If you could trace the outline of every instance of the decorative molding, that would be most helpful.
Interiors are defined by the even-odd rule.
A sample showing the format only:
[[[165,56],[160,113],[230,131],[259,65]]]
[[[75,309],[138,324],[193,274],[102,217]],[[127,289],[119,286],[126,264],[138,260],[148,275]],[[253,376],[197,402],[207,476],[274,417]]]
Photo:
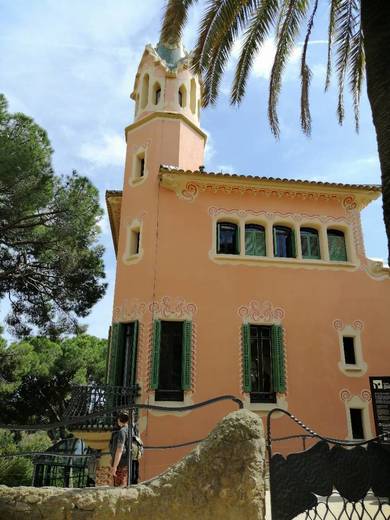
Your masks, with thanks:
[[[335,319],[333,322],[333,327],[337,330],[342,330],[344,327],[344,322],[340,319]]]
[[[129,299],[124,299],[122,304],[118,306],[114,307],[113,318],[113,322],[122,322],[138,320],[142,320],[147,308],[147,304],[137,299],[127,300]]]
[[[243,305],[238,308],[237,312],[240,317],[244,322],[271,323],[280,323],[285,316],[285,312],[283,308],[279,307],[275,307],[270,301],[265,301],[251,300],[247,306]]]
[[[340,400],[345,402],[346,401],[350,401],[352,397],[352,396],[351,392],[347,389],[342,389],[339,394]]]
[[[361,397],[363,401],[371,402],[371,394],[370,390],[366,389],[363,389],[360,394]]]
[[[197,312],[197,308],[196,304],[187,301],[181,297],[172,298],[168,296],[164,296],[160,301],[156,301],[149,304],[148,308],[155,319],[176,319],[180,320],[187,319],[192,319]]]
[[[345,209],[346,213],[362,209],[371,201],[378,197],[377,193],[365,191],[352,193],[350,188],[326,186],[297,184],[293,186],[288,181],[284,184],[282,179],[268,179],[245,176],[238,176],[219,174],[206,174],[199,172],[176,170],[167,171],[163,169],[160,173],[163,186],[176,192],[177,196],[181,198],[186,186],[189,182],[197,188],[196,194],[203,192],[218,194],[236,194],[242,196],[247,194],[255,196],[261,195],[269,197],[330,202],[336,201]],[[173,184],[168,181],[173,178],[177,181]]]
[[[309,220],[324,224],[330,223],[334,224],[351,225],[354,223],[352,216],[344,217],[333,217],[315,214],[297,213],[285,212],[287,213],[265,211],[245,210],[236,208],[232,209],[210,207],[208,211],[210,217],[225,217],[231,216],[245,219],[253,217],[259,217],[271,222],[280,219],[290,218],[298,224],[303,222],[305,223]]]
[[[389,267],[384,266],[384,261],[367,258],[367,262],[365,268],[370,277],[374,278],[378,281],[382,281],[390,279],[390,271]]]

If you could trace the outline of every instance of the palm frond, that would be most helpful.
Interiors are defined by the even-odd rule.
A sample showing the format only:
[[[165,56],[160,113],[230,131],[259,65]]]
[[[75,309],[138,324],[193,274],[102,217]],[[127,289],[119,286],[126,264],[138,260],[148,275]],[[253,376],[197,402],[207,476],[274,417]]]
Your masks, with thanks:
[[[344,119],[344,86],[346,73],[350,56],[351,43],[355,30],[356,22],[357,0],[342,0],[339,4],[336,14],[335,25],[335,41],[337,58],[336,65],[338,80],[338,99],[337,112],[339,124],[342,124]]]
[[[295,39],[299,31],[301,21],[306,15],[309,4],[309,0],[286,0],[287,8],[278,39],[276,52],[270,78],[268,113],[269,120],[272,132],[277,138],[279,135],[279,123],[276,109],[281,88],[281,77],[288,57],[293,47]]]
[[[198,1],[196,0],[168,0],[164,12],[164,17],[161,31],[160,40],[167,42],[178,42],[181,38],[183,29],[187,21],[189,8]]]
[[[351,45],[349,61],[349,79],[350,89],[352,94],[355,120],[355,126],[357,133],[359,130],[359,111],[361,90],[365,72],[365,58],[363,34],[360,21],[358,28],[351,40]]]
[[[330,11],[329,15],[328,36],[327,61],[326,74],[325,87],[325,91],[327,91],[330,85],[332,66],[332,51],[333,43],[335,28],[335,23],[336,13],[339,7],[340,0],[331,0]]]
[[[312,73],[306,61],[308,45],[314,23],[314,18],[316,14],[318,6],[318,0],[315,0],[313,9],[309,19],[301,57],[301,126],[303,131],[306,135],[310,135],[311,131],[311,118],[309,100],[309,90]]]
[[[239,60],[236,67],[235,76],[232,87],[231,100],[232,104],[239,104],[245,93],[247,79],[254,59],[257,53],[263,44],[271,28],[276,23],[275,19],[279,9],[280,0],[263,0],[250,21],[248,28],[244,34]]]
[[[226,39],[226,47],[231,48],[232,43],[237,36],[239,29],[244,27],[258,0],[211,0],[205,10],[205,14],[200,25],[199,37],[193,55],[193,66],[195,71],[200,74],[210,65],[210,58],[215,53],[215,49],[224,45]]]

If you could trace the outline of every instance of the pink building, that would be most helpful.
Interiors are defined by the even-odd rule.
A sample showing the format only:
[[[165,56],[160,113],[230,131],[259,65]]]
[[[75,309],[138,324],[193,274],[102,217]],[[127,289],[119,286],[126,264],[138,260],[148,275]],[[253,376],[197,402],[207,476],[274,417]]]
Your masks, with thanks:
[[[106,196],[117,260],[115,295],[108,366],[108,383],[119,386],[138,383],[142,391],[138,403],[183,406],[228,393],[241,398],[247,408],[263,416],[274,407],[287,409],[321,433],[340,438],[369,438],[375,434],[370,399],[368,376],[390,374],[388,310],[390,306],[389,269],[365,257],[359,211],[380,196],[380,187],[371,185],[351,185],[283,179],[206,172],[203,167],[206,136],[199,126],[201,85],[190,69],[186,51],[160,44],[155,48],[146,45],[131,96],[136,105],[134,122],[125,129],[127,151],[122,192],[107,192]],[[228,402],[191,412],[142,411],[139,420],[140,435],[146,445],[175,444],[205,437],[221,417],[235,408]],[[183,456],[189,448],[148,451],[141,461],[142,479],[156,475]],[[107,444],[108,432],[83,433],[92,446],[103,448]],[[285,435],[283,421],[275,417],[273,430]],[[100,483],[108,461],[102,458]]]

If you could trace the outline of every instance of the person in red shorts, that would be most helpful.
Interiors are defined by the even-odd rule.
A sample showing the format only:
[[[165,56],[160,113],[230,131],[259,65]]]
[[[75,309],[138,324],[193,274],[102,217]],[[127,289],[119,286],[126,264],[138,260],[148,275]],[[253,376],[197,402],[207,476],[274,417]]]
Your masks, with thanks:
[[[128,458],[127,451],[128,424],[129,420],[129,415],[125,412],[120,412],[117,417],[117,421],[119,428],[112,433],[110,443],[110,451],[112,459],[111,466],[111,474],[114,480],[114,486],[118,487],[120,486],[128,486],[128,469],[127,462]]]

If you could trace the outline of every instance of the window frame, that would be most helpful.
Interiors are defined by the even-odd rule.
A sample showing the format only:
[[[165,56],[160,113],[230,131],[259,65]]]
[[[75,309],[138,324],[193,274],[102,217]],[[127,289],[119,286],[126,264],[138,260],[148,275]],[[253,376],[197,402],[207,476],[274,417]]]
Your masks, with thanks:
[[[240,224],[236,222],[232,221],[221,220],[216,222],[216,254],[220,255],[239,256],[241,251],[240,236]],[[226,226],[226,228],[230,228],[235,230],[234,243],[234,248],[235,246],[234,252],[229,252],[221,251],[221,230],[222,226]]]
[[[301,248],[301,252],[302,260],[321,260],[322,256],[321,243],[319,230],[313,227],[307,226],[301,226],[299,232],[300,236]],[[313,255],[312,252],[311,237],[315,236],[317,240],[318,248],[318,256]],[[308,239],[308,248],[310,251],[309,255],[304,255],[302,239],[305,235]]]
[[[327,227],[326,231],[328,246],[328,254],[330,262],[349,262],[349,254],[347,244],[347,235],[346,230],[333,227]],[[340,237],[342,236],[344,240],[344,248],[345,258],[339,259],[341,258],[332,258],[331,251],[331,246],[329,238],[333,236],[336,237],[336,236]]]
[[[192,321],[186,320],[164,319],[166,320],[154,320],[153,325],[153,346],[151,372],[151,382],[150,387],[154,392],[154,401],[184,402],[185,396],[185,392],[192,389]],[[174,388],[161,388],[161,372],[165,367],[161,367],[161,354],[162,350],[170,346],[173,341],[167,341],[163,338],[164,334],[163,327],[173,324],[181,324],[181,332],[178,336],[181,338],[180,351],[180,385],[173,383]],[[179,361],[177,351],[176,353],[177,357],[176,361]]]
[[[284,224],[275,224],[272,226],[273,242],[273,254],[274,258],[286,258],[290,259],[293,258],[297,258],[296,246],[295,237],[295,232],[294,228]],[[286,255],[280,255],[278,249],[277,239],[277,235],[278,231],[289,231],[288,235],[287,240],[289,240],[289,244],[286,243]]]
[[[260,223],[252,222],[244,222],[244,228],[245,256],[258,257],[264,258],[267,257],[267,244],[266,227]],[[247,242],[247,230],[251,230],[250,229],[254,230],[258,230],[262,235],[263,244],[262,245],[265,254],[254,254],[248,253]]]

